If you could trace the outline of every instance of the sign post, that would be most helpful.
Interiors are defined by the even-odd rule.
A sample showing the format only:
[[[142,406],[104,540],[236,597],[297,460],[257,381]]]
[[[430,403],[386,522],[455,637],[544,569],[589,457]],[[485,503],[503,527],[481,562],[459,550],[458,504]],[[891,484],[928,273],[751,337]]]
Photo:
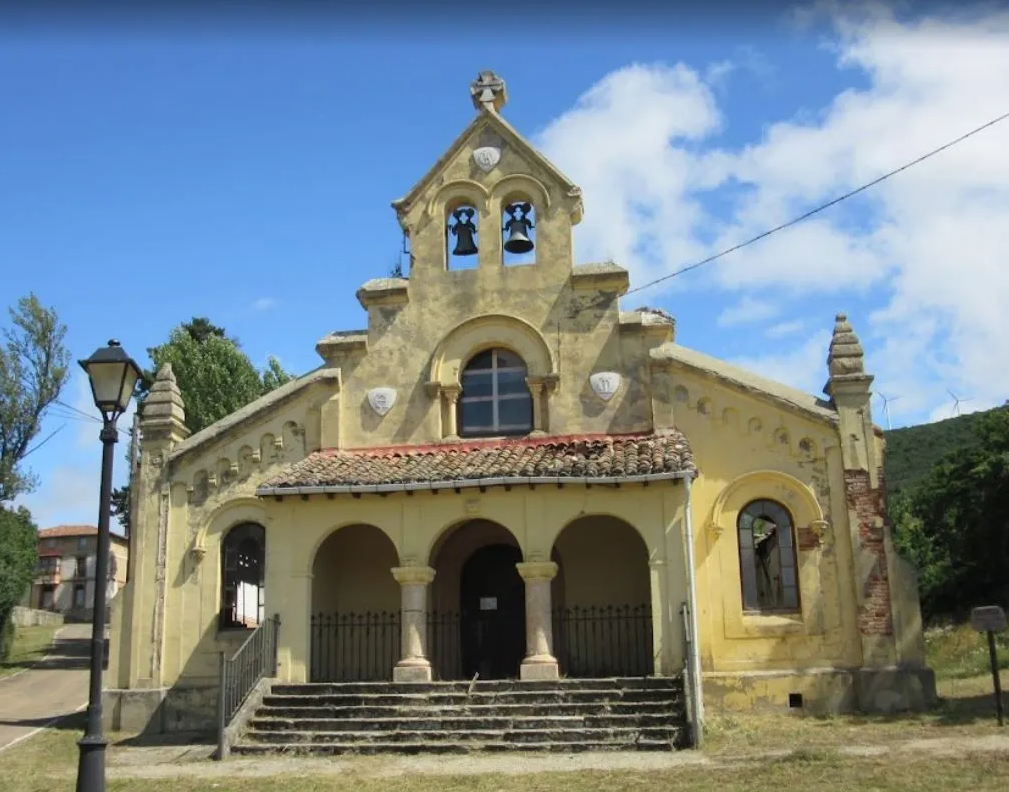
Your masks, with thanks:
[[[986,632],[993,680],[997,717],[999,726],[1004,725],[1004,718],[1001,688],[995,640],[995,632],[1000,632],[1005,630],[1007,626],[1006,614],[1000,606],[981,606],[973,609],[971,613],[971,624],[977,632]]]

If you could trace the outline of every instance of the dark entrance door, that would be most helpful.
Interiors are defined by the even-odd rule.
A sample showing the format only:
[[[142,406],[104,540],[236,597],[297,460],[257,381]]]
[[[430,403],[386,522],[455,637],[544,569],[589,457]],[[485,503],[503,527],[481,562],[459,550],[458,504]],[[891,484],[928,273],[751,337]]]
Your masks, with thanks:
[[[479,673],[481,679],[497,679],[517,677],[522,659],[525,655],[525,596],[524,583],[517,571],[516,564],[522,561],[521,551],[512,545],[497,544],[486,546],[474,552],[462,568],[460,597],[462,662],[464,677],[468,679]]]

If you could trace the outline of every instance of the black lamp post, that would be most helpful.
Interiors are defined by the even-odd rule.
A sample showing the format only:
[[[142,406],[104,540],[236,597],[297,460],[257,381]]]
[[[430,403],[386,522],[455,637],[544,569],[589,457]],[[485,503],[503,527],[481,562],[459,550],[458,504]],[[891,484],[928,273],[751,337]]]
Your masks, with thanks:
[[[95,403],[103,418],[103,426],[99,436],[103,446],[97,550],[94,585],[89,694],[85,732],[78,744],[80,750],[76,792],[105,792],[105,750],[107,743],[102,727],[102,676],[105,653],[106,601],[108,560],[110,549],[109,523],[110,519],[114,445],[117,441],[116,421],[128,407],[141,372],[137,365],[120,346],[118,341],[110,340],[107,347],[97,350],[88,360],[78,361],[88,374]]]

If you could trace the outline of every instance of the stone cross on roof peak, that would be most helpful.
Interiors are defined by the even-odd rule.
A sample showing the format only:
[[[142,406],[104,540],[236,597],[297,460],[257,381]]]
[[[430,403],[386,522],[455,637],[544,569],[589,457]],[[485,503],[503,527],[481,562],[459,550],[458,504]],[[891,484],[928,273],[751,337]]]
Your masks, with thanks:
[[[499,112],[507,101],[507,93],[504,80],[490,70],[484,70],[479,73],[477,78],[470,85],[471,98],[476,109]]]

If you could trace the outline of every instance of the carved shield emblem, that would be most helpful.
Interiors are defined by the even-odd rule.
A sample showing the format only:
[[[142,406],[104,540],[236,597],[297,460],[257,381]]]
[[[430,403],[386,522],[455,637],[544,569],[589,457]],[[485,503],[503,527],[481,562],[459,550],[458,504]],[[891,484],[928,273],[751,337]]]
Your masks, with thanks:
[[[608,401],[616,392],[619,389],[622,379],[620,374],[615,372],[598,372],[591,375],[589,379],[592,390],[604,401]]]
[[[371,407],[378,415],[383,416],[387,414],[396,402],[397,392],[395,389],[388,387],[379,387],[371,389],[367,393],[367,398]]]
[[[500,160],[501,152],[499,148],[491,146],[484,146],[474,150],[472,155],[475,162],[479,169],[486,173],[494,169]]]

